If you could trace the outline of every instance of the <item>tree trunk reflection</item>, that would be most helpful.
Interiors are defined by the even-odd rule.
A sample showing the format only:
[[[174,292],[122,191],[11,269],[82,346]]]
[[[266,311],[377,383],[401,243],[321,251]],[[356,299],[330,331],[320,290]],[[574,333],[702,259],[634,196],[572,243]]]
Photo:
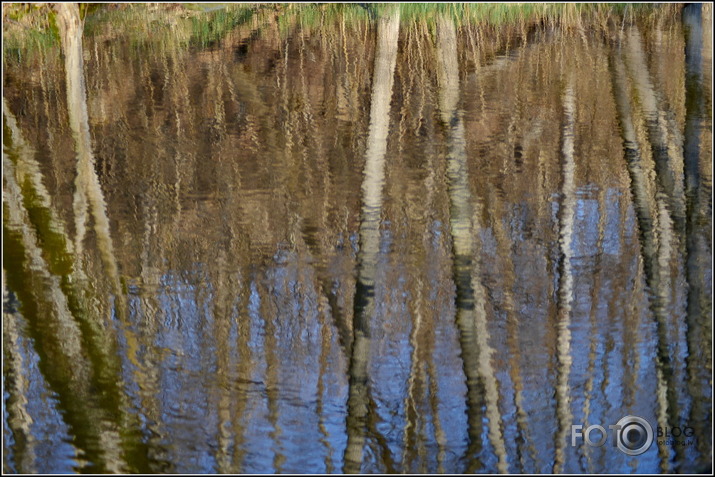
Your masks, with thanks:
[[[373,75],[373,87],[371,101],[369,136],[368,136],[362,192],[363,201],[360,228],[360,251],[358,255],[358,273],[354,303],[353,336],[349,367],[350,380],[347,423],[348,441],[345,453],[344,473],[359,473],[362,465],[368,416],[369,386],[368,366],[370,351],[370,321],[375,315],[375,282],[379,257],[380,223],[382,204],[382,192],[385,174],[385,159],[389,126],[389,117],[399,32],[400,12],[397,6],[389,15],[379,20],[377,32],[377,47]]]

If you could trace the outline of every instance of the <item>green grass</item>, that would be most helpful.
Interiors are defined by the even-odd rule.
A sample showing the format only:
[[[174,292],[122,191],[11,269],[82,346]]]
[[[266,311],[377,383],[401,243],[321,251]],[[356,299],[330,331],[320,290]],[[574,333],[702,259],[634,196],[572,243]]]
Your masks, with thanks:
[[[22,60],[24,56],[43,52],[59,46],[59,36],[56,24],[54,11],[46,4],[3,4],[3,57],[8,56]]]
[[[136,48],[165,48],[169,47],[206,46],[217,43],[236,27],[250,20],[257,11],[263,8],[254,4],[162,4],[158,5],[142,4],[105,5],[101,4],[80,4],[80,13],[84,20],[84,37],[123,38]],[[59,47],[59,35],[54,21],[55,13],[48,5],[8,4],[3,7],[3,56],[21,60],[25,56]]]
[[[642,16],[666,10],[672,6],[659,6],[650,4],[602,3],[578,3],[574,4],[552,3],[406,3],[401,5],[401,15],[403,20],[411,21],[432,20],[437,16],[446,14],[453,17],[458,24],[467,23],[494,26],[514,25],[519,26],[541,23],[568,27],[600,24],[609,19],[621,19],[623,15]],[[390,7],[383,4],[374,4],[370,6],[379,13],[382,9]]]
[[[236,27],[250,20],[257,9],[253,4],[184,4],[180,5],[172,4],[151,5],[141,4],[131,4],[115,9],[104,9],[86,18],[85,35],[89,37],[96,36],[121,36],[137,47],[207,46],[218,42]]]
[[[235,28],[249,21],[256,15],[262,15],[270,21],[276,21],[281,32],[288,35],[295,26],[308,30],[338,20],[348,25],[371,20],[394,8],[395,4],[378,3],[366,4],[315,3],[287,4],[212,4],[189,3],[185,4],[82,4],[80,10],[85,20],[84,34],[88,37],[103,36],[109,39],[124,38],[137,47],[201,47],[216,44]],[[431,23],[437,16],[450,15],[459,26],[466,24],[495,27],[510,26],[526,27],[534,25],[558,26],[568,29],[604,28],[611,22],[661,15],[673,15],[679,7],[675,4],[579,3],[575,4],[533,3],[404,3],[400,5],[402,20],[407,23],[422,22]],[[20,59],[24,56],[58,47],[59,42],[52,9],[46,4],[16,4],[3,5],[3,55]]]
[[[191,32],[190,43],[199,46],[208,46],[217,43],[236,27],[241,25],[249,21],[255,13],[255,9],[251,7],[239,6],[230,6],[228,7],[218,8],[212,9],[206,8],[202,15],[190,18],[191,22]]]

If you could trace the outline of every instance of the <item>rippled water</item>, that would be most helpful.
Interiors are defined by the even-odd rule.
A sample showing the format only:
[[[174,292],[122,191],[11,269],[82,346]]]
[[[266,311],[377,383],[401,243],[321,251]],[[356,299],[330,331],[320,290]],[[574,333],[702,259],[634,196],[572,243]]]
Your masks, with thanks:
[[[247,18],[219,41],[204,44],[135,44],[116,26],[65,40],[63,57],[57,49],[22,58],[5,57],[3,120],[3,469],[7,472],[512,472],[694,472],[710,470],[712,458],[712,173],[711,8],[690,7],[674,19],[624,24],[600,34],[540,27],[526,32],[455,23],[447,18],[400,22],[397,12],[377,19],[336,15],[311,23]],[[655,442],[640,456],[627,456],[609,441],[599,448],[572,441],[572,425],[613,425],[626,415],[642,416],[655,431]],[[677,429],[690,435],[673,444],[656,434]]]

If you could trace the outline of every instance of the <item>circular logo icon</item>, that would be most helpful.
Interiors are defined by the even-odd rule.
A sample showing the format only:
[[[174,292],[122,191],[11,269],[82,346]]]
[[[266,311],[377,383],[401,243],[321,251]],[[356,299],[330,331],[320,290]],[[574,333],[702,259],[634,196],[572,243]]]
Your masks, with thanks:
[[[617,426],[617,447],[624,453],[631,456],[641,455],[649,449],[652,444],[654,436],[652,427],[646,420],[640,417],[628,415],[618,421]]]

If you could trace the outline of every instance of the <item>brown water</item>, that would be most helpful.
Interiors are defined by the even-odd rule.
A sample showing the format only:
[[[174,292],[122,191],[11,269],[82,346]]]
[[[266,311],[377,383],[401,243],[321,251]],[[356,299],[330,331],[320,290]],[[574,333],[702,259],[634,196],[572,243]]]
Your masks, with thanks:
[[[711,9],[686,9],[683,18],[623,26],[607,35],[543,29],[507,32],[446,20],[400,22],[396,14],[369,21],[327,17],[310,26],[297,21],[280,30],[275,22],[251,19],[211,46],[135,45],[111,28],[65,40],[64,50],[4,60],[3,147],[3,468],[5,472],[365,472],[693,472],[709,470],[712,459],[712,172]],[[631,457],[612,446],[612,431],[601,448],[572,442],[572,425],[612,425],[628,414],[645,418],[657,437],[643,454]],[[658,429],[688,433],[675,444],[657,436]]]

